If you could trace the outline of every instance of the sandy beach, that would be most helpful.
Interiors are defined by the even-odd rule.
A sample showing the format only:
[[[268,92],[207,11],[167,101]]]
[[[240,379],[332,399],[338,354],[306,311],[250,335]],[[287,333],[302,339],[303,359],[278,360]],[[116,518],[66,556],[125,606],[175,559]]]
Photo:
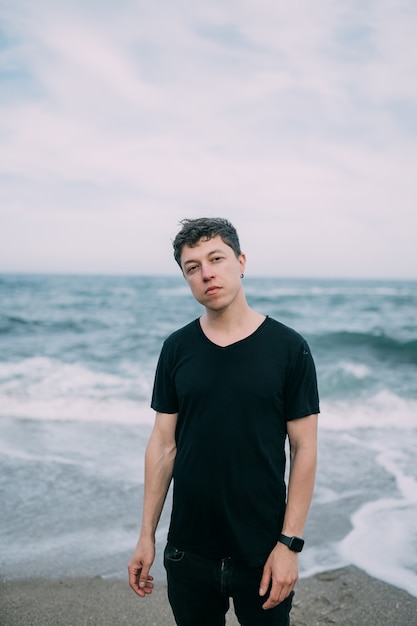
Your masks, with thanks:
[[[54,580],[31,579],[8,581],[1,581],[1,626],[116,626],[128,624],[140,626],[175,626],[166,595],[166,589],[163,583],[159,583],[151,596],[144,599],[136,597],[126,582],[118,580],[107,580],[97,577]],[[347,567],[299,580],[292,613],[292,626],[322,626],[332,624],[343,626],[417,626],[417,599],[404,591],[368,576],[363,572],[353,567]],[[227,616],[227,626],[236,626],[238,623],[231,608]]]

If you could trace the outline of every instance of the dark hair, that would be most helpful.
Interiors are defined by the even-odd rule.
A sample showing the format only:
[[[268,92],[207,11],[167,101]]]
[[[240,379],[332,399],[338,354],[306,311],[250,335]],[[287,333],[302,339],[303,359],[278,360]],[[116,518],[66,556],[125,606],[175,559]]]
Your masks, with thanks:
[[[176,236],[173,242],[174,254],[174,258],[181,268],[181,254],[184,246],[194,247],[202,238],[207,241],[217,236],[221,237],[224,243],[232,248],[237,257],[241,254],[240,244],[237,232],[235,228],[227,219],[221,218],[198,218],[194,219],[184,219],[180,221],[182,228]]]

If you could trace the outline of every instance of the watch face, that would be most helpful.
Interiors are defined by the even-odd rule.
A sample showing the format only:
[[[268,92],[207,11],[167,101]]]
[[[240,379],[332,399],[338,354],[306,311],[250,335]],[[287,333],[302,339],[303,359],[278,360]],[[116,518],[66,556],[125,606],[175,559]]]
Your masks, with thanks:
[[[297,552],[301,552],[302,549],[304,545],[304,540],[300,538],[296,537],[292,537],[290,541],[290,546],[289,544],[290,549]]]

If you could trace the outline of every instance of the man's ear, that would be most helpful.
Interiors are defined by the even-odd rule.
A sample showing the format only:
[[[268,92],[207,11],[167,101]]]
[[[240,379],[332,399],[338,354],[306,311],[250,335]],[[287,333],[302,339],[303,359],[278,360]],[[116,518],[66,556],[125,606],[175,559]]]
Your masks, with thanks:
[[[239,256],[239,262],[241,269],[241,273],[243,274],[245,270],[246,264],[246,255],[243,253],[242,252]]]

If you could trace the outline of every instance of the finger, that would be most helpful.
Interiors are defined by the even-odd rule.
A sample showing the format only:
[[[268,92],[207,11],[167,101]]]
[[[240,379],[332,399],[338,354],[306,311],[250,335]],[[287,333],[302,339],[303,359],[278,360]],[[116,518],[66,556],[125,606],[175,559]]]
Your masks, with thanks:
[[[154,585],[152,581],[154,580],[153,576],[149,575],[146,578],[143,573],[143,569],[136,566],[130,565],[128,566],[129,578],[129,583],[130,587],[134,590],[136,594],[142,597],[146,594],[151,593]]]
[[[140,589],[145,590],[146,590],[153,587],[152,580],[153,582],[153,577],[149,574],[150,566],[143,566],[138,576],[138,585]]]
[[[137,593],[139,593],[139,579],[141,568],[134,566],[129,565],[128,567],[129,579],[129,584],[132,589]],[[138,594],[141,595],[143,594]]]
[[[147,582],[149,575],[149,567],[143,566],[138,577],[139,583],[139,587],[144,587],[146,582]]]
[[[269,568],[265,567],[264,568],[263,573],[260,584],[259,593],[260,596],[264,596],[267,592],[271,581],[271,572]]]
[[[273,582],[269,595],[266,601],[262,606],[263,609],[269,609],[273,608],[283,601],[289,594],[290,592],[287,587]]]
[[[132,588],[135,593],[141,597],[143,597],[152,593],[154,586],[153,582],[150,580],[146,582],[144,587],[140,587],[138,583],[137,582],[133,583],[130,583],[130,587]]]
[[[148,594],[152,593],[154,586],[153,582],[153,577],[151,576],[149,576],[148,580],[143,590],[146,593],[144,594]]]

